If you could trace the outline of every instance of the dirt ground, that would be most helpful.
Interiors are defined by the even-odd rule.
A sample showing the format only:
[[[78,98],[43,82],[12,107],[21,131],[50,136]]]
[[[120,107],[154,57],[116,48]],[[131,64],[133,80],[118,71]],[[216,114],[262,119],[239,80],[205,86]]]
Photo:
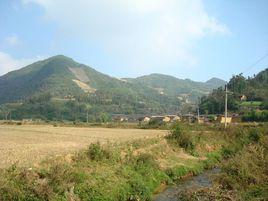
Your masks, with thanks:
[[[40,126],[27,125],[19,126],[0,125],[0,168],[6,168],[13,164],[17,164],[19,166],[30,166],[35,164],[48,157],[60,155],[74,152],[80,149],[86,148],[90,143],[99,141],[100,142],[119,142],[137,139],[150,138],[167,134],[167,131],[159,130],[126,129],[108,128],[86,128],[66,127]]]

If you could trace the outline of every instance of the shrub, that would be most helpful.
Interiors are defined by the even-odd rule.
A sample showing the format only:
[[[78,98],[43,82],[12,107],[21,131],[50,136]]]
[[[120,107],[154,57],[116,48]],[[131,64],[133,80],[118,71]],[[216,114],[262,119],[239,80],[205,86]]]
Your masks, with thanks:
[[[176,124],[171,131],[171,136],[170,134],[169,138],[174,139],[179,146],[183,148],[187,151],[193,152],[192,151],[194,150],[195,146],[191,135],[188,133],[186,131],[180,124]]]
[[[88,151],[87,153],[90,159],[96,161],[100,161],[105,159],[109,159],[110,158],[110,154],[108,150],[103,149],[99,142],[98,143],[94,143],[89,146]]]
[[[211,152],[206,155],[207,159],[208,160],[203,161],[204,167],[205,169],[212,168],[214,166],[215,166],[216,163],[220,162],[222,157],[220,152],[218,151],[213,151],[215,152]]]
[[[233,157],[229,159],[225,164],[224,162],[222,170],[224,174],[220,180],[220,184],[229,189],[242,189],[247,191],[246,196],[253,198],[263,195],[263,190],[262,186],[267,183],[267,158],[265,158],[265,149],[262,145],[258,144],[252,144],[247,146],[246,146],[241,150]],[[250,198],[246,200],[251,200]]]
[[[234,149],[230,146],[223,146],[222,150],[220,151],[223,153],[221,153],[224,159],[227,159],[234,155],[236,153]]]
[[[151,154],[149,154],[143,153],[145,154],[140,154],[136,159],[136,165],[139,166],[144,166],[157,167],[157,163],[156,162]]]
[[[255,143],[259,142],[259,141],[261,137],[261,132],[257,129],[253,129],[249,131],[249,136],[248,137],[250,141],[250,142],[254,142]]]
[[[129,199],[129,200],[133,201],[144,200],[151,200],[151,192],[147,185],[146,184],[143,180],[143,179],[137,176],[130,179],[129,183],[131,187],[131,195]]]

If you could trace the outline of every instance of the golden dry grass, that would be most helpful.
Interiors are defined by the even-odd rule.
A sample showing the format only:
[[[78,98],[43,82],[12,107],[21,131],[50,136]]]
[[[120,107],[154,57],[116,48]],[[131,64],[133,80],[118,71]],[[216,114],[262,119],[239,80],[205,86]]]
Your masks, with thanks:
[[[0,168],[4,168],[16,163],[20,166],[36,164],[42,160],[52,156],[60,155],[74,152],[80,149],[86,148],[90,143],[99,141],[100,142],[105,142],[109,141],[114,142],[120,142],[129,141],[137,139],[150,138],[166,135],[168,131],[158,130],[125,129],[109,128],[88,128],[66,127],[56,127],[45,125],[36,125],[38,126],[30,125],[17,126],[9,125],[0,125]]]

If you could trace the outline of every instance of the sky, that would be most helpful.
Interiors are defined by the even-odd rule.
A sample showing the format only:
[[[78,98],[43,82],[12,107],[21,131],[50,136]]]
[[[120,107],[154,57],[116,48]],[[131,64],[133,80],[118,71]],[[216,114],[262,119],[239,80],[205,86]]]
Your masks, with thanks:
[[[213,77],[229,80],[232,75],[242,73],[246,76],[251,76],[268,67],[268,0],[94,0],[0,0],[0,75],[25,66],[39,60],[60,54],[70,57],[79,62],[90,66],[101,72],[118,78],[127,77],[135,77],[147,74],[156,73],[168,74],[183,79],[188,78],[198,81],[205,81]]]

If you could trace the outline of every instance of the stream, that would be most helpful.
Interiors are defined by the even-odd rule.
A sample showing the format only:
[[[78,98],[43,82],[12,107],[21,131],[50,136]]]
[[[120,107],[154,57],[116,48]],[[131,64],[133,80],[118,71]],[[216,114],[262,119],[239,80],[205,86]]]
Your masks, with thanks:
[[[212,168],[214,169],[204,171],[203,173],[197,176],[192,177],[186,180],[184,180],[173,186],[171,186],[167,187],[164,191],[156,195],[153,200],[156,201],[179,201],[178,198],[177,194],[185,190],[190,189],[198,190],[204,188],[208,188],[212,186],[212,176],[214,176],[220,173],[222,169],[218,168]]]

